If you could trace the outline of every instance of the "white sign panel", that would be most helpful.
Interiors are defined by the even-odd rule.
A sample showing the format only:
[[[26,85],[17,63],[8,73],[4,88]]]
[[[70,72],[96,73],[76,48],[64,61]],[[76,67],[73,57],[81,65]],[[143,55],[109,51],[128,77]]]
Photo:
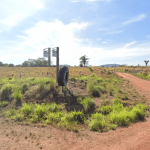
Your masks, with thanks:
[[[43,55],[44,57],[48,57],[48,51],[43,51]]]
[[[57,50],[54,50],[54,47],[52,51],[52,56],[55,57],[57,57]]]

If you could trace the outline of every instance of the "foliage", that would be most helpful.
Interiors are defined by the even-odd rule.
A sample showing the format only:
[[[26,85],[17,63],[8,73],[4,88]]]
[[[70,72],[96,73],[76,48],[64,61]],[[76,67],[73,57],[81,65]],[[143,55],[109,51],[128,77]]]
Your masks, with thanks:
[[[4,85],[1,89],[1,99],[4,100],[10,100],[10,98],[12,91],[12,87],[13,89],[12,85],[8,84]]]
[[[28,103],[23,103],[22,107],[22,111],[24,115],[28,117],[30,115],[33,113],[34,108],[32,103],[26,104]]]
[[[95,105],[94,99],[93,101],[90,97],[87,97],[85,98],[79,102],[79,103],[83,105],[84,109],[87,111],[89,108],[90,110],[90,107]]]
[[[46,111],[54,112],[58,112],[62,111],[62,106],[61,105],[57,105],[55,102],[51,104],[47,104],[46,109],[48,110]]]
[[[88,61],[86,61],[90,58],[86,58],[86,55],[83,56],[79,58],[81,59],[78,60],[82,60],[80,62],[81,65],[82,63],[85,67],[85,64],[88,64]]]
[[[0,107],[4,107],[8,105],[10,103],[7,101],[0,101]]]

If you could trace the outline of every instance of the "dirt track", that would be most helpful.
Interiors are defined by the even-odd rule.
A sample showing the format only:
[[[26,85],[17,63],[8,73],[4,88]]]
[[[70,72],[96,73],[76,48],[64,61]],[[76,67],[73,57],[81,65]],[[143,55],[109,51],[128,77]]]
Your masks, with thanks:
[[[31,150],[29,149],[36,150],[42,149],[47,150],[84,150],[150,150],[150,118],[147,118],[147,121],[137,123],[125,128],[117,128],[116,130],[103,133],[92,132],[85,129],[84,131],[79,131],[79,133],[70,132],[66,131],[62,131],[53,127],[37,128],[29,126],[22,126],[15,123],[8,125],[6,121],[2,118],[0,118],[0,149],[7,150],[12,150],[16,149],[18,150],[22,149]],[[150,104],[150,82],[131,75],[126,73],[115,73],[120,76],[121,76],[125,79],[129,80],[131,84],[135,87],[138,92],[144,94],[148,101],[148,104]],[[31,133],[39,136],[35,138],[31,138],[30,134]],[[16,132],[17,135],[12,135],[12,130]],[[45,132],[42,131],[45,130]],[[27,136],[27,138],[24,137]]]

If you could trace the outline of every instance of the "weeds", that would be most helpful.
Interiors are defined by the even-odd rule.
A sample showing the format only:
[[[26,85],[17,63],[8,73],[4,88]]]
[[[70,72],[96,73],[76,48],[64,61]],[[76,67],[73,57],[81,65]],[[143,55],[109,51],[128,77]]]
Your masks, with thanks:
[[[94,106],[95,104],[94,99],[93,101],[90,97],[86,97],[86,98],[80,101],[79,103],[83,105],[83,106],[86,111],[90,109],[90,107]]]

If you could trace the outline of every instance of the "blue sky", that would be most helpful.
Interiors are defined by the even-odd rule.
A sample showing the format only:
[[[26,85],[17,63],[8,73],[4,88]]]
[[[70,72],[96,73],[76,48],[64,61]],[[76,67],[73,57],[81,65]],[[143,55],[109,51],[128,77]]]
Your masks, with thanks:
[[[150,0],[71,0],[6,0],[1,2],[0,9],[0,60],[4,63],[22,64],[25,60],[32,59],[36,59],[43,56],[43,49],[49,47],[59,47],[60,51],[60,64],[79,65],[79,58],[85,54],[89,58],[89,65],[96,66],[106,64],[112,64],[145,65],[144,60],[149,60],[150,56]],[[52,57],[53,64],[56,64],[56,58]]]

